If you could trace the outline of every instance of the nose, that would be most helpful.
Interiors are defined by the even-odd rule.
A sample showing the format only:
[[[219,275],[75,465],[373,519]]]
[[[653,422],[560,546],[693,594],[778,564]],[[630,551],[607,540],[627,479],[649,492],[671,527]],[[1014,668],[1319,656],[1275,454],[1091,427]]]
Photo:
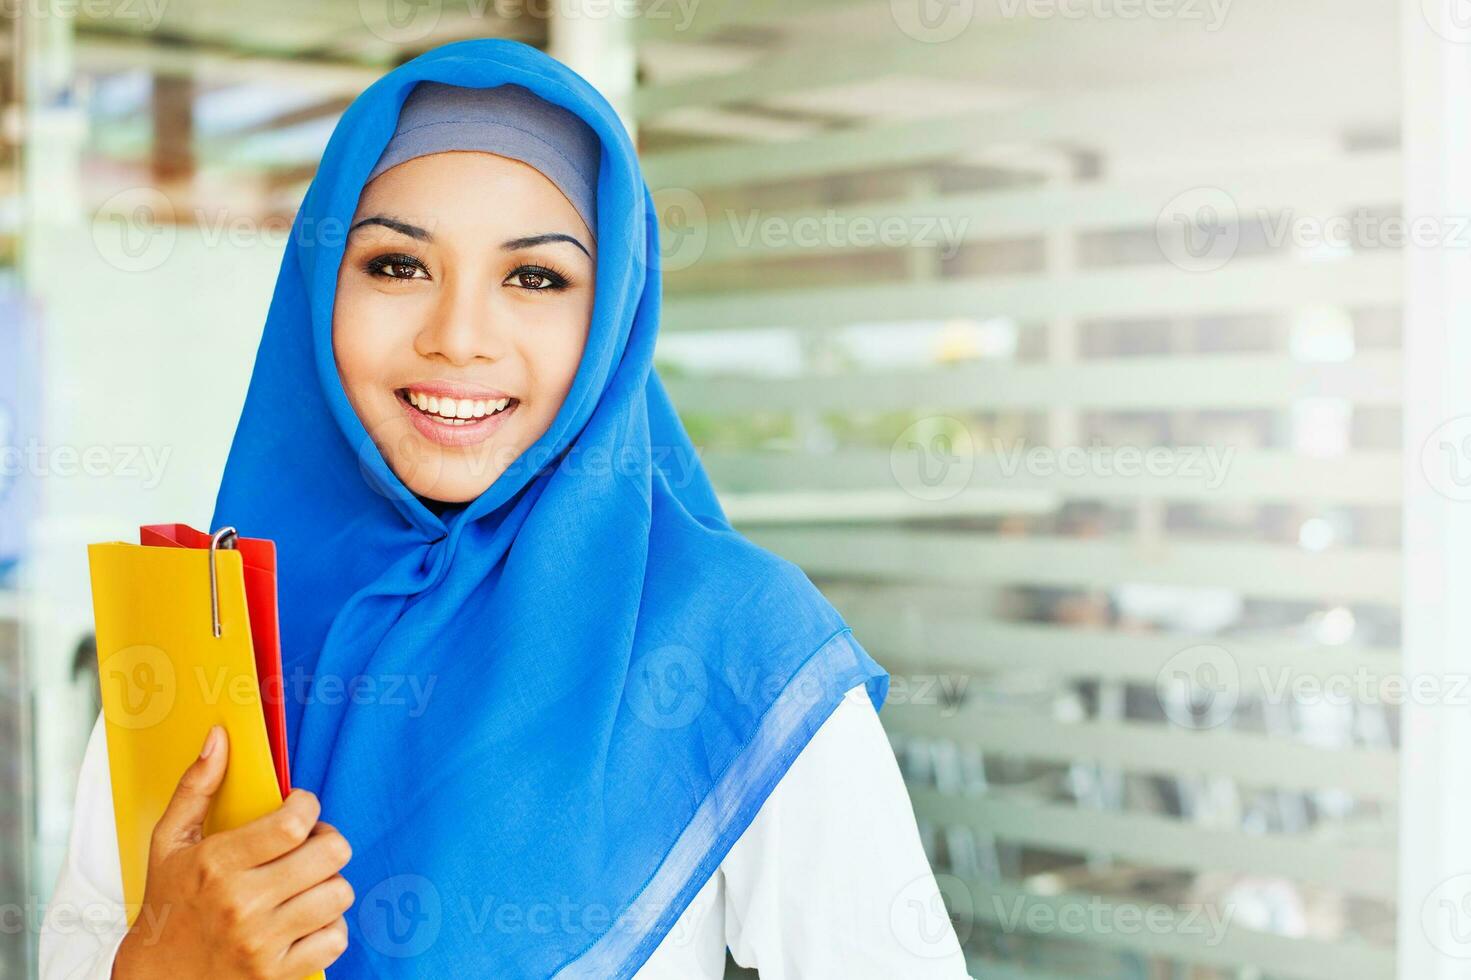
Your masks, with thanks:
[[[419,356],[431,359],[438,358],[455,365],[469,364],[478,359],[497,360],[505,356],[509,342],[501,317],[497,316],[492,298],[494,286],[474,277],[455,277],[446,283],[427,321],[415,336],[414,347]]]

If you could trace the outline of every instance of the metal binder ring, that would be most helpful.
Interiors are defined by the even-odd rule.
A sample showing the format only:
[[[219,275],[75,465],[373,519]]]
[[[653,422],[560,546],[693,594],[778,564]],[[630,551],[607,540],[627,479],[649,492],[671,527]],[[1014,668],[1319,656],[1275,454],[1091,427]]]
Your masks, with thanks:
[[[214,532],[211,538],[208,555],[209,559],[210,587],[213,630],[213,636],[217,638],[223,634],[220,617],[218,587],[216,565],[216,551],[221,548],[234,550],[237,533],[233,526],[225,526]]]

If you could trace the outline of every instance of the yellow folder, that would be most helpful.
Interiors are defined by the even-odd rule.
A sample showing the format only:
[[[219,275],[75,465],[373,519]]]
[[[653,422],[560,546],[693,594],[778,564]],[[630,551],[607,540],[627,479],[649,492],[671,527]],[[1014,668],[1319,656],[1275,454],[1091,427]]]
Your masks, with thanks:
[[[229,766],[205,825],[205,834],[234,828],[275,810],[283,802],[268,738],[248,614],[242,554],[228,548],[161,547],[111,542],[88,545],[101,691],[125,901],[130,925],[135,921],[143,901],[151,832],[172,796],[180,776],[197,757],[210,726],[220,723],[229,735]]]

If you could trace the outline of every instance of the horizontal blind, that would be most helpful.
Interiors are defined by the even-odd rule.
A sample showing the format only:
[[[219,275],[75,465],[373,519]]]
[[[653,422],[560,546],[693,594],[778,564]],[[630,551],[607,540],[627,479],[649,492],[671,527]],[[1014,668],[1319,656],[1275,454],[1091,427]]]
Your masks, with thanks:
[[[1380,978],[1394,975],[1400,557],[1401,254],[1395,7],[1363,1],[1282,5],[1159,4],[1131,19],[1118,4],[799,2],[700,5],[687,20],[646,15],[640,23],[640,148],[663,226],[666,297],[659,367],[738,527],[807,570],[894,679],[882,717],[901,760],[929,853],[975,976],[992,978],[1207,977]]]

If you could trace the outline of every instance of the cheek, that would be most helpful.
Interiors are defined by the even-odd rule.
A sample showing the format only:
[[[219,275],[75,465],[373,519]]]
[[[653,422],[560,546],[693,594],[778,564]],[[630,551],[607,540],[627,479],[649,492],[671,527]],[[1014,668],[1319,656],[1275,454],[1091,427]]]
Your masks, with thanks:
[[[386,316],[386,305],[361,291],[340,286],[334,305],[332,337],[334,354],[343,385],[353,403],[381,389],[382,379],[405,344],[411,342],[404,334],[405,317]]]
[[[554,328],[542,323],[521,346],[523,359],[528,366],[533,392],[540,403],[538,414],[544,414],[549,419],[554,416],[571,387],[584,352],[588,329],[585,313],[581,321],[571,318],[571,322]]]
[[[351,401],[357,402],[359,393],[371,376],[373,365],[377,358],[371,342],[373,333],[359,329],[361,322],[353,314],[350,304],[345,304],[339,301],[334,310],[332,334],[334,355],[343,386]]]

